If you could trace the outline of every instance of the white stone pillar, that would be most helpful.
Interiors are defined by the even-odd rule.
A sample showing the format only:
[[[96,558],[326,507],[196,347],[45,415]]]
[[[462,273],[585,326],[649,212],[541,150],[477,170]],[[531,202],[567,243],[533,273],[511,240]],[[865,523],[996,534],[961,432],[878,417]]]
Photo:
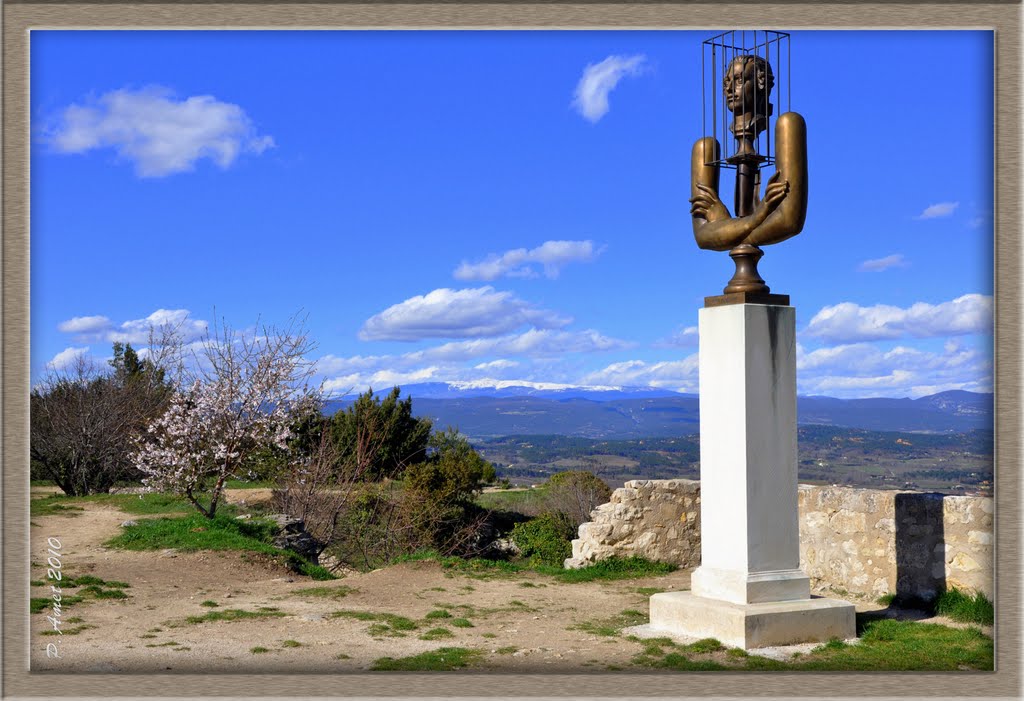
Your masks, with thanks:
[[[655,593],[650,600],[650,627],[659,632],[697,638],[713,637],[728,645],[749,648],[853,638],[855,634],[855,607],[847,602],[810,596],[809,579],[799,566],[799,533],[797,486],[795,309],[787,304],[741,302],[707,306],[699,311],[700,357],[701,534],[702,564],[691,575],[691,591]]]
[[[800,570],[797,500],[795,309],[789,305],[735,304],[699,310],[700,354],[700,416],[702,565],[692,575],[692,592],[697,595],[742,604],[809,598],[809,578]]]

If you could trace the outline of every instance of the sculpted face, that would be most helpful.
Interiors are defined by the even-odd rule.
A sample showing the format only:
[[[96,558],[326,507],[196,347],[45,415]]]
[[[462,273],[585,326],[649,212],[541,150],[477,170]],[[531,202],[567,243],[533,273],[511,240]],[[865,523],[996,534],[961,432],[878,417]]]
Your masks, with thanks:
[[[768,95],[771,88],[767,65],[760,57],[746,56],[738,56],[731,61],[726,70],[723,80],[723,87],[727,108],[735,114],[751,113],[765,114]]]

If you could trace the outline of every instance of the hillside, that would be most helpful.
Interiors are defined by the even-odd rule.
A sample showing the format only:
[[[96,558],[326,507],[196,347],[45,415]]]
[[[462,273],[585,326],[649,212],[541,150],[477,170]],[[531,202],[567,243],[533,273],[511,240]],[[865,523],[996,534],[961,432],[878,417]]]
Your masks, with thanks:
[[[464,434],[475,439],[520,435],[554,434],[596,439],[618,440],[689,435],[699,433],[699,401],[696,395],[665,393],[661,391],[645,397],[638,388],[575,389],[545,390],[527,387],[459,389],[450,385],[433,384],[404,386],[403,394],[413,397],[413,414],[431,418],[437,426],[456,426]],[[849,400],[818,396],[798,397],[798,423],[802,425],[821,425],[883,431],[901,431],[919,433],[957,433],[993,427],[993,395],[958,391],[950,391],[915,399],[874,398]],[[329,402],[326,412],[331,413],[347,405],[350,399]]]

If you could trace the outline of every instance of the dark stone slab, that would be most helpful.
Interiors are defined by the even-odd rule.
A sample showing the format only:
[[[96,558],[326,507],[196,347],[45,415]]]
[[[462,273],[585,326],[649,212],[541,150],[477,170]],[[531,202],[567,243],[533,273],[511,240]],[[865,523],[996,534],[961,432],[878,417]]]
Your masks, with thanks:
[[[751,292],[735,292],[721,295],[705,297],[705,307],[714,307],[738,304],[757,304],[781,306],[790,306],[790,300],[789,295]]]

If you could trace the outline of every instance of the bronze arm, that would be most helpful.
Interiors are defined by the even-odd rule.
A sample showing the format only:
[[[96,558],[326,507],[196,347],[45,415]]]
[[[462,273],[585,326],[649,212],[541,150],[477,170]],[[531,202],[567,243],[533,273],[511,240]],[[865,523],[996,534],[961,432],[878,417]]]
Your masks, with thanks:
[[[691,159],[691,210],[694,235],[699,248],[714,250],[728,250],[744,242],[761,225],[776,206],[786,195],[786,186],[775,176],[769,181],[765,199],[758,203],[752,215],[741,217],[731,217],[728,210],[718,197],[718,191],[720,168],[716,165],[706,165],[719,159],[720,145],[714,137],[704,137],[694,144]]]
[[[776,140],[776,171],[789,186],[787,194],[762,223],[756,227],[744,243],[760,246],[781,242],[801,232],[805,221],[808,195],[808,178],[806,132],[806,123],[802,116],[794,112],[787,112],[779,117],[775,128]]]

